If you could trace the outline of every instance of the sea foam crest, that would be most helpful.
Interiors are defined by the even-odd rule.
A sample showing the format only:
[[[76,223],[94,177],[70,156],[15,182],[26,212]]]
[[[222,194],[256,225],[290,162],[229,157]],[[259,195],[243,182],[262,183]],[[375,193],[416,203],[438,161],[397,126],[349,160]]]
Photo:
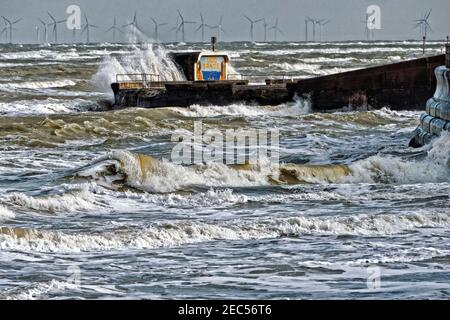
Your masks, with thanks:
[[[150,43],[133,46],[130,52],[126,54],[118,56],[114,56],[108,55],[103,58],[98,70],[91,79],[91,82],[95,87],[103,92],[111,92],[110,86],[114,81],[115,83],[117,74],[150,74],[159,75],[159,80],[166,81],[179,81],[184,80],[184,76],[173,61],[164,47],[161,45]]]
[[[222,221],[214,222],[184,221],[156,224],[151,227],[120,229],[96,233],[70,233],[58,231],[0,227],[0,249],[5,250],[16,250],[46,252],[66,252],[99,251],[153,248],[169,246],[178,246],[186,244],[209,241],[266,239],[282,237],[293,237],[305,234],[378,236],[397,234],[420,228],[436,228],[449,227],[449,215],[442,213],[393,214],[363,215],[347,217],[327,217],[323,218],[299,216],[290,218]]]
[[[4,206],[0,205],[0,221],[2,221],[15,218],[15,213],[10,210]]]

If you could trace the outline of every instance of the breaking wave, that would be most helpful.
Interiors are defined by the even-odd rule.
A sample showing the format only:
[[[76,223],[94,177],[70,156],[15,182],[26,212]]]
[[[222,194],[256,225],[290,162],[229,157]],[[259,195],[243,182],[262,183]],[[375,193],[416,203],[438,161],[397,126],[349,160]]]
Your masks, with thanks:
[[[52,280],[46,283],[36,283],[28,286],[24,288],[0,291],[0,299],[7,300],[32,300],[39,299],[47,295],[52,292],[65,290],[65,289],[74,287],[74,285],[70,283],[56,280]]]
[[[80,190],[76,190],[65,193],[48,196],[40,197],[29,196],[22,193],[12,193],[3,197],[2,201],[11,205],[17,206],[21,208],[25,208],[42,212],[53,213],[61,213],[74,212],[84,210],[91,210],[99,207],[95,203],[94,194],[87,187]]]
[[[404,183],[441,182],[447,182],[450,178],[449,172],[450,158],[450,133],[444,133],[437,139],[432,144],[426,158],[421,161],[407,161],[397,157],[379,155],[370,157],[367,159],[358,161],[350,165],[351,175],[347,176],[344,181],[353,183],[358,182]]]
[[[294,102],[275,106],[259,106],[257,107],[249,105],[237,104],[233,104],[225,106],[205,106],[193,105],[188,108],[175,108],[174,111],[185,117],[213,117],[225,115],[230,116],[239,116],[254,117],[265,116],[288,117],[307,114],[311,112],[311,103],[309,99],[296,98]]]
[[[92,166],[101,164],[92,175],[92,170],[88,171],[88,176],[96,178],[107,176],[112,176],[112,181],[120,181],[131,187],[151,192],[162,193],[178,191],[196,186],[217,187],[243,187],[307,183],[312,184],[345,183],[397,183],[401,184],[431,182],[449,182],[449,155],[448,148],[442,148],[443,144],[449,144],[450,134],[442,136],[434,142],[425,160],[409,161],[397,157],[382,155],[372,156],[366,159],[355,161],[349,165],[327,164],[323,165],[297,164],[282,164],[278,165],[261,162],[257,164],[230,165],[214,162],[201,165],[184,166],[173,163],[165,159],[159,160],[147,155],[133,153],[126,151],[115,151],[110,153],[105,157],[94,162]],[[113,161],[114,171],[107,163]]]
[[[292,64],[285,62],[283,63],[277,63],[271,64],[271,66],[284,71],[293,72],[300,72],[308,74],[317,75],[326,75],[355,70],[355,68],[351,68],[335,67],[323,69],[321,65],[317,64],[298,63]]]
[[[43,100],[34,99],[30,100],[23,100],[11,102],[0,102],[0,114],[15,115],[22,114],[50,114],[67,113],[81,111],[85,111],[93,106],[93,102],[83,99],[74,99],[68,100],[62,99],[48,98]]]
[[[105,56],[101,63],[98,70],[91,79],[91,83],[95,87],[103,92],[111,92],[110,86],[114,81],[115,83],[117,74],[150,74],[159,75],[159,79],[163,81],[176,81],[185,80],[183,75],[169,56],[167,51],[162,46],[155,44],[143,44],[135,47],[128,54],[117,57],[110,55]]]
[[[10,210],[7,208],[1,205],[0,206],[0,221],[11,219],[15,218],[15,213]]]
[[[415,213],[406,215],[394,214],[362,215],[347,217],[320,218],[310,217],[295,217],[283,219],[261,219],[250,221],[238,220],[227,222],[208,223],[204,222],[178,222],[162,223],[142,228],[122,228],[105,232],[80,234],[57,231],[4,227],[0,227],[0,247],[4,250],[16,250],[46,252],[70,252],[138,249],[153,248],[211,241],[244,240],[266,239],[284,237],[297,237],[303,234],[343,235],[376,236],[397,234],[420,228],[434,228],[447,227],[450,221],[448,214],[436,213]]]
[[[65,80],[43,81],[18,82],[6,83],[0,83],[0,91],[14,91],[17,89],[35,89],[56,88],[60,88],[69,86],[73,86],[77,84],[75,80],[63,79]]]

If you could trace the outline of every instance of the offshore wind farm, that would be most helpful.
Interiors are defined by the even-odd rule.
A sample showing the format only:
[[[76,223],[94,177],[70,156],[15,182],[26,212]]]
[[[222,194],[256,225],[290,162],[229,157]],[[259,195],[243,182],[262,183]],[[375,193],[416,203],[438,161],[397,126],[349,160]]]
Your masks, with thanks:
[[[27,4],[0,3],[0,299],[449,299],[450,289],[448,279],[450,223],[449,207],[450,177],[450,110],[448,78],[450,63],[448,1],[406,1],[404,7],[392,1],[380,3],[381,23],[365,1],[341,8],[336,1],[239,1],[131,1],[127,3],[108,1],[79,1],[79,13],[61,2],[20,0]],[[266,142],[261,151],[250,142]],[[237,149],[226,152],[231,140]],[[248,152],[242,159],[238,150]]]
[[[219,38],[229,37],[223,41],[233,41],[233,33],[225,31],[224,27],[227,23],[227,17],[221,13],[219,17],[212,17],[219,23],[215,24],[205,22],[205,18],[202,12],[198,12],[199,19],[190,18],[186,20],[180,9],[176,9],[172,16],[165,17],[166,21],[175,20],[175,25],[166,22],[158,23],[155,17],[146,17],[142,14],[142,21],[148,20],[144,27],[138,24],[138,14],[136,10],[130,19],[121,15],[122,24],[118,24],[118,17],[114,15],[114,21],[112,26],[102,26],[98,23],[86,24],[86,16],[82,17],[83,21],[77,26],[67,27],[63,25],[68,19],[57,19],[48,11],[45,17],[34,17],[37,23],[32,27],[36,32],[35,43],[77,43],[76,33],[85,34],[87,42],[101,42],[105,33],[112,32],[112,42],[124,43],[132,41],[125,36],[127,28],[131,33],[139,32],[143,38],[160,42],[204,42],[212,36]],[[241,13],[242,31],[240,34],[240,40],[265,42],[269,41],[292,41],[292,29],[289,37],[281,30],[286,29],[286,20],[280,20],[278,16],[251,17],[245,13]],[[314,42],[331,41],[327,38],[326,27],[336,28],[340,21],[333,21],[329,18],[324,17],[318,18],[305,13],[304,19],[297,19],[294,39],[303,42]],[[406,40],[418,39],[414,30],[419,30],[421,35],[419,39],[428,38],[434,33],[430,23],[433,18],[431,7],[421,18],[409,20],[407,24],[412,21],[414,27],[409,29],[410,33]],[[13,33],[21,30],[24,17],[11,17],[1,16],[5,26],[0,30],[0,38],[5,43],[14,43]],[[370,28],[371,18],[367,13],[364,19],[360,21],[362,28],[355,24],[354,29],[362,29],[360,40],[367,41],[375,41],[375,33],[383,31],[377,28]],[[58,39],[58,28],[64,29],[65,36],[63,40]],[[268,31],[272,31],[274,36],[268,38]],[[441,39],[445,39],[447,32],[441,34]],[[68,29],[71,33],[71,38],[67,34]],[[245,33],[249,36],[242,38]],[[171,36],[175,32],[175,39]],[[49,40],[49,30],[51,34]],[[212,19],[209,15],[208,19]]]

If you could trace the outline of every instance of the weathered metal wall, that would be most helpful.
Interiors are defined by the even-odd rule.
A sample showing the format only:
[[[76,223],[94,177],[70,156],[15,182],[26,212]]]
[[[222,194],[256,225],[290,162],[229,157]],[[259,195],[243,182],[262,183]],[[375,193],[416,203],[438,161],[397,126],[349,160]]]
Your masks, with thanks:
[[[436,84],[434,74],[434,68],[445,64],[445,55],[434,56],[386,65],[336,74],[308,79],[304,79],[292,84],[286,84],[291,95],[309,95],[311,99],[313,110],[318,111],[327,111],[344,107],[351,107],[355,108],[364,107],[380,108],[387,106],[397,110],[408,109],[424,109],[426,101],[433,93]]]

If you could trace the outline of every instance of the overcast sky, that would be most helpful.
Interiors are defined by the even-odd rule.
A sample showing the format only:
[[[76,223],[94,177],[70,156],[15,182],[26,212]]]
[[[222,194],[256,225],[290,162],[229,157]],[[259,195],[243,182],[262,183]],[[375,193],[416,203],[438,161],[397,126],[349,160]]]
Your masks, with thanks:
[[[161,22],[169,22],[169,26],[160,27],[160,39],[167,41],[174,41],[174,34],[166,31],[176,24],[176,9],[180,9],[187,20],[200,21],[200,11],[205,16],[206,24],[218,24],[219,16],[224,15],[223,26],[227,33],[223,38],[228,41],[235,40],[249,40],[249,22],[242,17],[243,13],[255,18],[266,18],[271,25],[279,17],[279,27],[285,32],[277,39],[291,41],[303,41],[305,36],[304,18],[309,16],[319,19],[329,19],[330,23],[324,27],[324,40],[332,41],[345,40],[357,40],[365,38],[363,21],[368,5],[378,5],[381,9],[381,30],[375,31],[375,39],[388,40],[421,39],[420,29],[413,29],[413,19],[419,19],[428,9],[433,8],[430,20],[433,31],[429,36],[433,39],[444,39],[450,32],[450,0],[276,0],[108,0],[0,0],[0,14],[12,20],[23,18],[16,26],[17,30],[13,30],[14,42],[36,42],[36,33],[35,28],[39,25],[38,18],[48,20],[47,11],[51,12],[57,19],[67,18],[66,9],[71,4],[79,5],[83,12],[87,14],[92,24],[100,25],[100,29],[91,30],[91,41],[96,42],[111,41],[111,34],[106,34],[105,30],[113,24],[113,16],[117,16],[118,25],[123,25],[131,20],[135,10],[137,10],[138,21],[142,29],[150,35],[154,33],[150,18],[154,17]],[[194,33],[196,25],[186,26],[186,41],[197,41],[201,39],[200,32]],[[72,41],[72,32],[62,23],[58,29],[60,41]],[[255,26],[255,41],[263,41],[263,28],[261,23]],[[274,36],[270,32],[268,41]],[[1,36],[0,42],[4,42],[4,36]],[[0,32],[3,27],[3,22],[1,22]],[[84,36],[79,40],[85,40]]]

